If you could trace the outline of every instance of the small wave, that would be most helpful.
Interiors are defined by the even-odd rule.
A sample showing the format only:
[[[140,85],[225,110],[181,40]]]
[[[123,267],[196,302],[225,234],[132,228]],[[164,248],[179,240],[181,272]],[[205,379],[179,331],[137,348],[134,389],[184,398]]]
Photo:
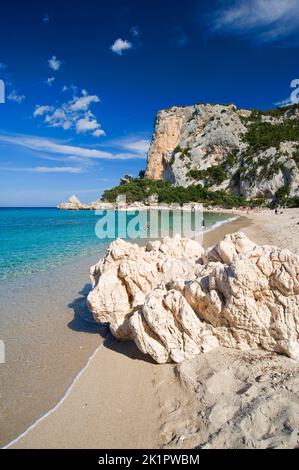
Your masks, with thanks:
[[[239,219],[239,216],[236,216],[232,217],[216,222],[210,226],[207,227],[204,231],[204,233],[207,233],[219,227],[224,224],[235,221],[235,220]]]

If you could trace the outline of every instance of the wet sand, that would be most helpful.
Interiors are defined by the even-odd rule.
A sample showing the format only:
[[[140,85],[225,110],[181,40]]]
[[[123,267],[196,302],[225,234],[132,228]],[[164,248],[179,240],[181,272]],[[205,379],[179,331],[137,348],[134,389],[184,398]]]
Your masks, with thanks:
[[[245,229],[253,224],[253,221],[247,217],[243,216],[239,216],[236,220],[223,224],[208,232],[204,233],[203,240],[203,244],[205,248],[207,248],[214,245],[220,240],[228,233],[232,233],[243,230],[243,232],[247,231]]]
[[[100,258],[100,249],[97,255],[80,259],[72,263],[53,270],[23,277],[10,281],[2,282],[0,286],[0,337],[5,343],[6,363],[0,365],[0,445],[4,445],[23,431],[34,421],[57,403],[78,372],[86,363],[89,357],[102,341],[102,337],[107,333],[106,329],[95,324],[85,305],[85,297],[90,287],[88,275],[89,267]]]

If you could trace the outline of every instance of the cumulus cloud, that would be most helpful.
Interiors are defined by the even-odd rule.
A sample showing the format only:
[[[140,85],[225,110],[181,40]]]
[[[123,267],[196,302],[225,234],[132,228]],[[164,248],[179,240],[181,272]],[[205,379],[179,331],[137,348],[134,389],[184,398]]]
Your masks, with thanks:
[[[92,103],[99,103],[100,101],[99,97],[95,95],[88,95],[87,91],[86,90],[82,90],[82,96],[78,98],[74,98],[72,103],[71,104],[71,109],[74,111],[87,111],[89,107]]]
[[[54,54],[48,61],[48,64],[51,69],[55,71],[58,71],[60,68],[62,64],[63,63],[59,60],[57,58]]]
[[[34,117],[40,116],[44,116],[43,115],[54,110],[54,108],[55,107],[46,105],[47,106],[37,106],[33,114]]]
[[[99,128],[99,125],[97,121],[94,117],[92,113],[88,112],[89,113],[86,113],[84,118],[79,119],[76,123],[76,129],[77,133],[86,133],[90,132],[96,137],[104,136],[106,134],[103,130]]]
[[[49,87],[50,85],[50,88],[55,80],[55,78],[53,77],[49,77],[46,82]]]
[[[111,47],[111,50],[115,53],[119,55],[122,55],[124,51],[132,48],[132,43],[127,40],[124,40],[120,38],[118,40],[117,38]]]
[[[74,86],[76,85],[71,84],[70,86],[64,85],[62,89],[62,92],[65,92],[70,91],[74,93],[75,95],[78,91],[78,87]]]
[[[266,42],[284,39],[294,34],[298,35],[299,19],[299,0],[235,0],[225,4],[221,2],[219,8],[214,11],[211,17],[211,27],[214,32],[222,32],[246,35],[252,34],[254,39]]]
[[[105,134],[105,132],[101,129],[96,129],[93,133],[94,136],[97,137],[104,136]]]
[[[45,105],[40,106],[36,106],[32,116],[37,117],[43,117],[45,124],[50,127],[59,127],[65,130],[74,129],[77,134],[91,134],[95,137],[99,137],[105,135],[105,133],[100,124],[93,113],[91,112],[90,107],[93,104],[99,103],[101,99],[96,95],[89,95],[86,90],[82,90],[82,96],[73,96],[73,98],[57,107]]]
[[[7,98],[8,98],[8,100],[16,102],[17,104],[21,104],[25,99],[26,98],[25,95],[19,95],[14,88],[9,94]]]

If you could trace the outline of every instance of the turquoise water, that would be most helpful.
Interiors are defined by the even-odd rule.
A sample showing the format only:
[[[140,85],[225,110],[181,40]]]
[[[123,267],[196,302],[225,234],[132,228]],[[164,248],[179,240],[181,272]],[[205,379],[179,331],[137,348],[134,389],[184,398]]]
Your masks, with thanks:
[[[65,263],[79,256],[89,255],[103,249],[111,240],[97,238],[95,231],[95,226],[99,218],[94,211],[62,211],[52,208],[0,208],[0,280],[13,278],[22,275],[47,270]],[[206,229],[226,220],[229,216],[222,214],[205,213],[204,217]]]

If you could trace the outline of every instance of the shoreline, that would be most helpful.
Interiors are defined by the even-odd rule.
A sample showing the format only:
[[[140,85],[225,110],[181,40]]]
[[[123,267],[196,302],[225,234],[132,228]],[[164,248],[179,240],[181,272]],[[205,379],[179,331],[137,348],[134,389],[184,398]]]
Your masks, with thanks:
[[[71,262],[47,272],[40,272],[1,283],[0,292],[2,301],[0,309],[1,338],[5,343],[6,363],[0,365],[0,421],[6,425],[0,428],[0,445],[3,445],[18,435],[58,402],[78,372],[83,367],[90,356],[103,340],[107,329],[95,323],[85,305],[86,294],[90,288],[88,273],[90,265],[94,264],[102,254],[100,248],[97,254]]]
[[[159,370],[156,364],[149,363],[142,356],[134,345],[130,343],[118,343],[109,335],[102,340],[97,336],[97,340],[101,342],[87,359],[87,361],[76,374],[62,396],[44,414],[39,416],[23,431],[19,435],[15,435],[10,441],[4,444],[4,448],[22,448],[27,445],[35,447],[40,445],[47,446],[48,439],[54,430],[49,433],[46,431],[41,433],[40,427],[46,426],[56,419],[56,414],[60,415],[60,410],[68,409],[69,405],[69,401],[73,400],[73,393],[76,395],[76,400],[81,400],[82,395],[81,388],[85,383],[87,374],[92,370],[92,374],[97,375],[98,363],[104,363],[101,367],[102,372],[104,367],[105,371],[112,381],[116,381],[118,377],[111,377],[109,363],[113,360],[113,365],[117,364],[120,371],[124,369],[129,370],[134,369],[133,380],[138,382],[138,377],[143,375],[143,382],[149,379],[147,389],[144,393],[140,390],[141,395],[145,393],[144,401],[154,403],[153,409],[159,408],[158,404],[159,398],[153,388],[152,381],[155,379],[157,383],[163,382],[167,376],[175,388],[175,380],[173,376],[173,365],[167,365]],[[221,221],[220,225],[204,233],[204,244],[211,240],[214,233],[216,237],[221,237],[221,233],[227,233],[240,228],[246,223],[246,217],[238,217],[233,220]],[[158,431],[158,416],[154,412],[154,420],[152,416],[152,409],[148,415],[145,409],[146,421],[151,421],[152,436],[145,447],[149,447],[153,445],[153,437]],[[98,395],[94,397],[90,397],[90,401],[96,406],[94,402],[99,399]],[[111,389],[111,393],[116,393],[118,386],[115,384]],[[79,409],[85,408],[85,404],[80,403],[75,406]],[[101,393],[105,397],[105,388],[108,384],[104,384]],[[142,433],[140,429],[135,436],[137,440]],[[105,423],[104,427],[106,436],[108,425],[109,424]],[[129,446],[129,441],[125,441],[122,446]],[[145,363],[147,371],[145,376],[143,371]],[[74,443],[76,442],[75,431],[72,438]],[[117,352],[114,355],[114,359],[111,355],[116,348]],[[88,436],[88,442],[92,442],[92,436]],[[92,382],[90,379],[89,386],[92,390]],[[72,392],[75,388],[79,388],[78,392]],[[109,442],[107,441],[105,447],[109,448]],[[135,384],[131,391],[134,395]],[[81,416],[78,423],[85,419]],[[111,430],[110,439],[113,439],[113,434]],[[108,408],[112,409],[112,402]],[[98,442],[93,445],[100,446]],[[133,367],[137,363],[139,367]],[[133,418],[131,416],[131,428]],[[71,447],[71,439],[68,440]],[[158,447],[158,441],[154,443]],[[132,440],[132,432],[131,434],[130,443]],[[137,406],[135,412],[139,411]],[[102,440],[106,437],[102,435]],[[62,436],[58,439],[61,440]]]
[[[109,335],[91,356],[88,363],[77,375],[73,383],[64,394],[59,403],[35,422],[20,435],[4,446],[6,448],[157,448],[165,446],[165,437],[174,423],[169,421],[177,407],[176,402],[185,400],[175,372],[175,366],[171,364],[161,366],[148,361],[146,356],[142,356],[133,343],[119,343]],[[259,244],[273,243],[283,248],[288,248],[298,252],[298,240],[295,235],[299,229],[299,209],[289,209],[275,217],[272,212],[262,213],[238,214],[238,218],[223,224],[204,234],[204,246],[208,247],[216,243],[226,234],[240,230]],[[289,364],[285,358],[278,358],[278,362]],[[187,446],[182,440],[181,446]],[[126,369],[126,376],[121,372]]]

